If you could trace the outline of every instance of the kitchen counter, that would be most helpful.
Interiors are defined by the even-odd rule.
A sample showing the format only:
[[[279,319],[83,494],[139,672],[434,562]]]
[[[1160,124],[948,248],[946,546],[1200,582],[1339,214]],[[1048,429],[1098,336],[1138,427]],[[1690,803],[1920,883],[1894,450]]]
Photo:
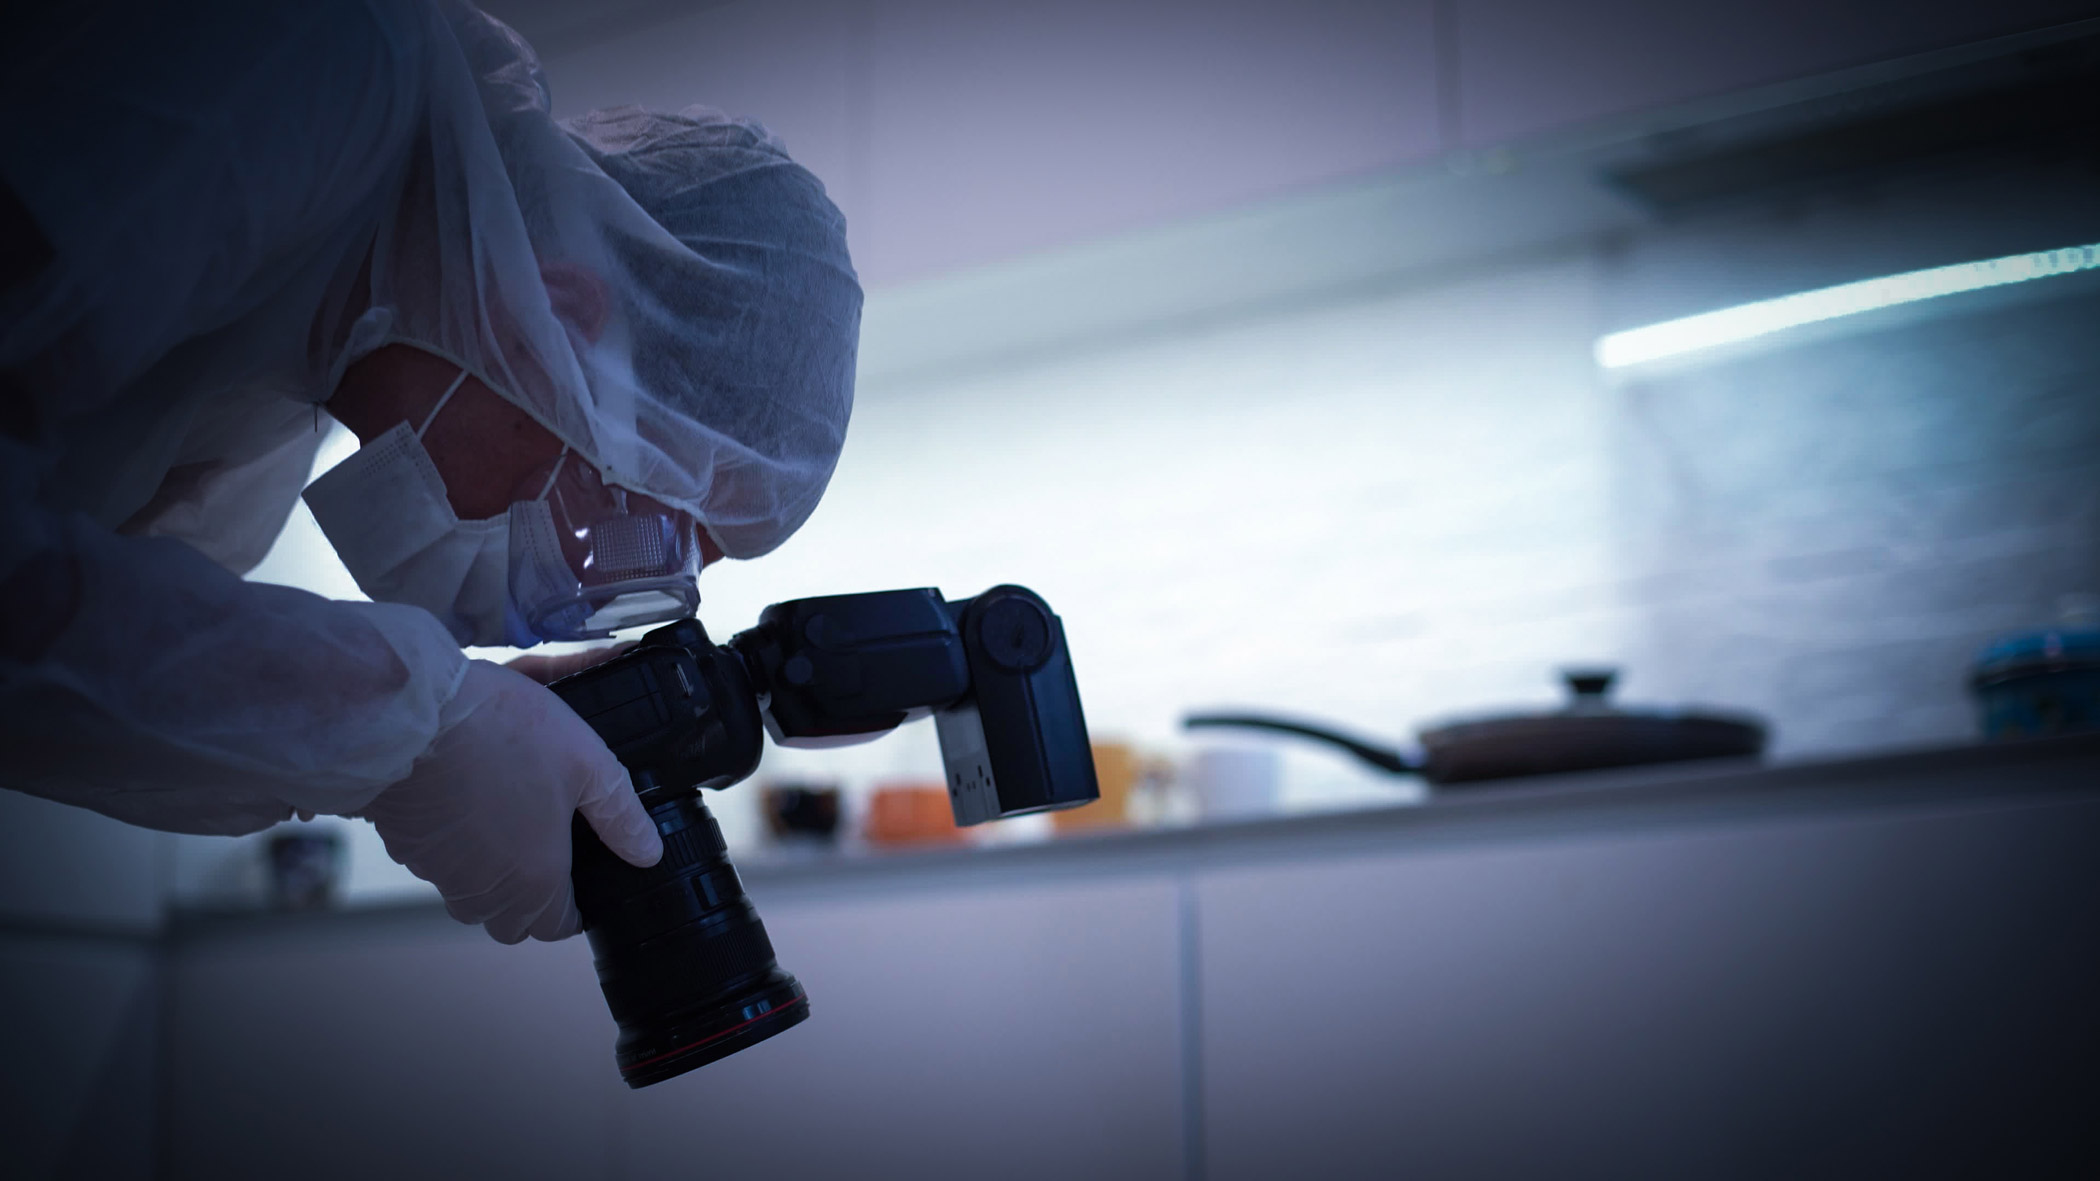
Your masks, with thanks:
[[[1002,880],[1151,875],[1199,868],[1396,854],[1465,845],[1784,822],[1804,817],[2000,810],[2087,794],[2100,799],[2100,735],[2079,735],[2030,741],[1938,748],[1771,766],[1731,760],[1592,772],[1443,790],[1427,802],[1144,829],[1106,830],[1023,844],[896,850],[842,850],[811,856],[783,856],[763,851],[733,855],[741,877],[760,900],[899,889],[926,889],[987,876]],[[414,899],[304,912],[178,908],[169,915],[168,935],[179,940],[255,929],[444,914],[436,900]]]
[[[284,1159],[324,1159],[328,1176],[369,1177],[414,1158],[429,1176],[562,1176],[584,1181],[685,1174],[700,1157],[717,1176],[831,1176],[1000,1177],[1569,1176],[1827,1177],[1972,1175],[2091,1176],[2100,1156],[2088,1113],[2100,1087],[2100,959],[2089,936],[2100,893],[2100,736],[1770,767],[1664,766],[1452,792],[1429,803],[998,846],[792,861],[748,855],[742,869],[782,964],[809,990],[810,1021],[724,1063],[633,1093],[614,1079],[610,1023],[584,940],[499,946],[426,904],[330,913],[179,915],[157,946],[169,1176],[270,1176]],[[1042,1114],[951,1119],[974,1096]]]

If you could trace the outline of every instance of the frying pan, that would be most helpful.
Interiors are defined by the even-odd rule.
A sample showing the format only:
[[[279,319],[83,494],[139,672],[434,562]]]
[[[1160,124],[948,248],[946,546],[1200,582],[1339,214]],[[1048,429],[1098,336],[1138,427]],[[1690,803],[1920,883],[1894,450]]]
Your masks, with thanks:
[[[1335,745],[1369,765],[1392,774],[1418,775],[1436,785],[1458,785],[1539,775],[1705,759],[1761,756],[1768,736],[1766,723],[1750,715],[1717,711],[1620,709],[1607,700],[1617,671],[1606,669],[1575,669],[1562,674],[1571,697],[1560,710],[1486,716],[1449,722],[1420,731],[1421,759],[1414,759],[1393,748],[1353,736],[1326,724],[1261,713],[1205,712],[1183,718],[1188,728],[1232,727],[1286,733]]]

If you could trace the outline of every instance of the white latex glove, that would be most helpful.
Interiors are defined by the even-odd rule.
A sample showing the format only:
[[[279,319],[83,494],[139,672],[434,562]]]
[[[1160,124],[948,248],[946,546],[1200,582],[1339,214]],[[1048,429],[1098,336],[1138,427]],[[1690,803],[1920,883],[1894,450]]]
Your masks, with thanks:
[[[452,918],[482,925],[498,942],[513,944],[528,936],[551,942],[578,933],[580,925],[571,887],[571,816],[579,812],[613,852],[636,866],[653,865],[662,855],[661,839],[632,789],[629,775],[591,728],[554,694],[526,676],[488,661],[469,661],[459,692],[445,710],[447,725],[406,778],[382,791],[364,810],[395,860],[438,888]]]
[[[543,685],[595,666],[635,647],[634,640],[557,655],[527,653],[504,662],[504,667],[520,673]]]

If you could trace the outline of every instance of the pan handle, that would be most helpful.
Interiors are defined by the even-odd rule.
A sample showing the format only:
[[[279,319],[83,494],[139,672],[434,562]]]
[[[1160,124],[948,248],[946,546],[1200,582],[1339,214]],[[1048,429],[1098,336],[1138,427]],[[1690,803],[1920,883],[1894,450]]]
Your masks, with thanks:
[[[1260,714],[1202,713],[1185,716],[1182,724],[1187,728],[1242,728],[1274,731],[1313,739],[1340,747],[1367,764],[1392,774],[1424,774],[1423,765],[1410,759],[1395,749],[1370,743],[1322,726]]]

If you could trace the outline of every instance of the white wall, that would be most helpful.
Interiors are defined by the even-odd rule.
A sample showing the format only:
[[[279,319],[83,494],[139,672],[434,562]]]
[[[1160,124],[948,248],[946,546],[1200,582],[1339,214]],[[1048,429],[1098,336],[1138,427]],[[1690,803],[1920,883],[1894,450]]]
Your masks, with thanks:
[[[990,373],[863,393],[840,475],[809,527],[774,559],[728,572],[712,602],[736,618],[781,592],[924,584],[967,595],[999,581],[1020,581],[1042,592],[1065,619],[1093,728],[1163,741],[1189,705],[1270,702],[1335,713],[1380,731],[1457,700],[1552,699],[1554,661],[1610,657],[1625,622],[1607,602],[1572,598],[1603,579],[1609,490],[1603,394],[1587,354],[1593,334],[1589,264],[1577,259]]]
[[[1682,370],[1635,373],[1614,386],[1612,562],[1642,608],[1626,657],[1654,694],[1738,701],[1778,719],[1781,752],[1815,754],[1964,740],[1976,731],[1965,675],[1988,638],[2052,621],[2064,595],[2100,592],[2100,297],[2077,276],[1929,303],[1865,318],[1851,329],[1803,332],[1782,346]],[[1863,187],[1835,199],[1735,212],[1626,239],[1601,263],[1606,321],[1614,328],[1835,282],[2023,251],[2100,241],[2088,174],[2011,165]]]
[[[633,102],[673,111],[696,102],[761,119],[824,180],[852,223],[855,260],[866,280],[879,287],[1066,249],[1105,235],[1156,227],[1414,165],[1449,153],[1533,139],[1601,119],[1638,123],[1661,107],[2100,14],[2094,0],[1875,0],[1837,5],[1799,0],[1729,0],[1691,5],[1654,0],[1170,0],[986,3],[975,0],[617,0],[586,7],[553,0],[487,0],[490,10],[517,25],[541,50],[559,114]]]
[[[1964,677],[1991,636],[2049,621],[2060,595],[2100,590],[2100,360],[2090,328],[2100,307],[2074,279],[1939,302],[1909,318],[1870,318],[1664,373],[1608,378],[1591,359],[1599,331],[1916,266],[2100,237],[2075,188],[2039,170],[1712,217],[1439,283],[943,376],[865,384],[836,484],[805,532],[766,562],[720,570],[708,610],[740,622],[770,599],[831,589],[935,583],[953,595],[1009,579],[1040,589],[1065,617],[1094,730],[1169,745],[1183,710],[1221,704],[1284,706],[1396,737],[1438,714],[1555,700],[1554,668],[1583,660],[1625,664],[1624,694],[1637,701],[1751,708],[1776,723],[1775,753],[1792,759],[1970,739],[1976,734]],[[1296,757],[1300,796],[1373,788],[1344,763]],[[884,770],[877,749],[824,755],[825,765],[851,776]]]
[[[854,227],[855,260],[864,278],[885,284],[1077,243],[1106,233],[1183,218],[1425,157],[1438,149],[1435,42],[1430,0],[1367,4],[1360,0],[1022,4],[984,4],[955,0],[791,0],[689,6],[686,15],[601,36],[580,36],[550,24],[528,3],[511,15],[540,42],[559,114],[629,102],[675,110],[696,102],[761,119],[824,180]]]
[[[1834,342],[1626,389],[1613,451],[1619,456],[1614,539],[1626,577],[1640,585],[1645,609],[1628,656],[1655,692],[1738,701],[1778,718],[1783,752],[1826,753],[1960,740],[1974,733],[1975,708],[1964,676],[1988,638],[2052,621],[2065,595],[2100,591],[2100,298],[2088,295],[2047,305],[2000,308]]]

